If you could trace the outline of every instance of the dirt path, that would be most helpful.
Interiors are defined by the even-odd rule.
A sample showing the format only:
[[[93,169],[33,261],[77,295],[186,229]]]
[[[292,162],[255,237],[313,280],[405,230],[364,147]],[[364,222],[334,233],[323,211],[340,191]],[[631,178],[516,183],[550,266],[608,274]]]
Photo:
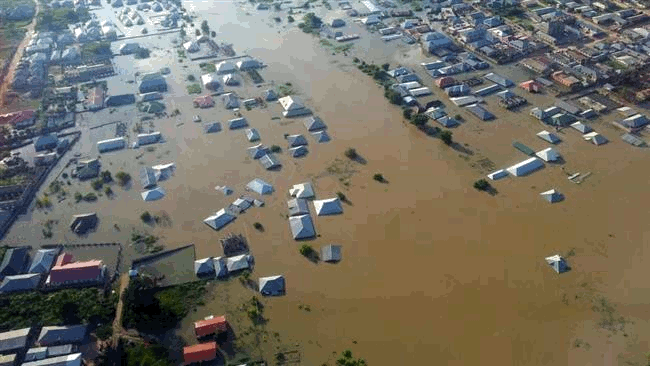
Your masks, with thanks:
[[[30,24],[26,26],[26,31],[25,36],[19,45],[13,57],[4,79],[0,85],[0,113],[4,113],[8,112],[5,103],[5,96],[8,91],[17,66],[26,47],[34,31],[37,20],[37,16],[39,11],[39,2],[35,1],[35,14]]]
[[[119,338],[123,331],[122,324],[122,319],[123,305],[122,294],[129,284],[129,278],[128,274],[123,274],[120,278],[119,299],[116,310],[116,315],[113,324],[113,347],[117,347],[117,342]]]

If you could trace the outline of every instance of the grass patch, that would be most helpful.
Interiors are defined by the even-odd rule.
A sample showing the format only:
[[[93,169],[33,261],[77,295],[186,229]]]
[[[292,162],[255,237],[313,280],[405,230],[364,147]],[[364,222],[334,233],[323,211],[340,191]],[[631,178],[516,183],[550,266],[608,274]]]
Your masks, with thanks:
[[[187,90],[188,94],[200,94],[202,90],[200,84],[196,83],[194,83],[187,86]]]
[[[127,185],[131,180],[131,176],[129,174],[122,171],[119,171],[115,176],[116,180],[117,178],[118,185],[123,186]]]
[[[54,292],[42,293],[35,291],[24,293],[0,296],[0,306],[3,310],[0,314],[0,331],[6,331],[31,326],[36,324],[43,325],[73,325],[82,323],[99,324],[110,324],[115,316],[115,309],[118,299],[117,295],[111,296],[106,296],[99,289],[93,288],[67,289]]]
[[[174,328],[202,299],[206,291],[204,282],[194,282],[170,287],[160,290],[154,289],[152,282],[139,277],[132,279],[129,285],[122,295],[124,307],[123,320],[124,327],[128,329],[135,329],[147,333],[156,333]]]
[[[216,67],[214,63],[202,63],[201,62],[200,67],[203,72],[210,73],[216,72]]]

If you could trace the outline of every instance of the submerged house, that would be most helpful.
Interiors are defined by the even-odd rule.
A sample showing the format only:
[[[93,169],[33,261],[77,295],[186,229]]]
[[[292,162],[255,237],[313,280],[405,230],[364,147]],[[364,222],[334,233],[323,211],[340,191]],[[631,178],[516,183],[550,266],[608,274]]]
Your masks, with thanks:
[[[285,96],[287,97],[280,98],[279,101],[284,110],[283,115],[286,117],[291,117],[308,114],[311,114],[311,110],[305,107],[301,99],[295,96]]]
[[[262,295],[267,296],[277,296],[285,294],[285,281],[284,276],[280,275],[275,276],[263,277],[259,278],[259,290]]]
[[[533,172],[538,169],[542,168],[544,165],[542,161],[536,157],[533,157],[507,168],[507,171],[514,176],[524,176],[529,174]]]
[[[315,231],[310,215],[300,215],[298,216],[293,216],[289,218],[290,228],[294,239],[297,240],[311,238],[315,236]]]

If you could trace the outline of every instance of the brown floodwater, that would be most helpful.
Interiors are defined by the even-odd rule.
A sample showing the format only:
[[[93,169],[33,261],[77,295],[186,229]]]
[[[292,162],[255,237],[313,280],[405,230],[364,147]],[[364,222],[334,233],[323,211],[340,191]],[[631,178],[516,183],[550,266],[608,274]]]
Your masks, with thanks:
[[[608,126],[614,115],[604,117],[591,124],[611,141],[600,147],[583,141],[575,130],[562,130],[557,148],[566,162],[560,165],[551,164],[527,177],[511,177],[495,182],[496,196],[476,191],[471,184],[492,170],[526,159],[510,145],[516,139],[539,151],[547,145],[533,134],[544,128],[527,113],[532,105],[511,113],[498,108],[495,96],[486,98],[487,106],[499,119],[484,123],[452,105],[422,72],[423,80],[445,104],[450,115],[461,113],[467,121],[453,131],[456,148],[447,147],[403,122],[402,112],[384,99],[382,89],[352,65],[352,56],[375,62],[416,66],[425,58],[417,47],[398,42],[385,43],[352,23],[347,28],[363,36],[348,55],[335,54],[295,28],[275,25],[271,13],[252,11],[252,5],[212,2],[186,2],[186,7],[206,18],[222,40],[234,43],[236,51],[262,59],[268,66],[261,73],[268,83],[291,83],[293,88],[328,126],[332,142],[317,145],[309,136],[309,154],[300,160],[279,153],[283,169],[271,173],[247,157],[244,131],[225,131],[205,136],[200,125],[190,121],[193,114],[223,123],[234,115],[220,104],[211,109],[195,111],[185,90],[187,74],[199,74],[197,63],[175,63],[176,51],[159,49],[145,62],[120,56],[115,62],[125,70],[111,82],[128,89],[136,86],[120,82],[132,78],[132,70],[150,71],[166,65],[172,67],[167,110],[181,109],[180,117],[155,120],[155,130],[161,130],[167,139],[152,152],[142,149],[102,154],[103,169],[128,171],[136,178],[139,166],[176,162],[176,175],[162,184],[168,195],[160,201],[142,202],[137,181],[128,189],[114,188],[115,198],[100,197],[98,203],[57,203],[50,212],[33,211],[21,218],[2,242],[9,244],[42,242],[39,224],[48,219],[59,219],[50,242],[129,241],[131,230],[152,232],[168,249],[194,242],[198,257],[221,255],[219,240],[227,232],[243,233],[249,240],[256,264],[253,277],[284,274],[287,281],[287,296],[264,299],[267,330],[281,336],[256,342],[254,354],[270,358],[277,350],[298,350],[307,366],[334,360],[333,352],[350,349],[373,365],[409,364],[597,365],[642,364],[648,347],[647,296],[649,291],[645,253],[649,243],[645,220],[649,208],[647,150],[634,148],[619,140],[620,132]],[[317,248],[330,242],[343,245],[343,261],[337,265],[313,264],[298,254],[299,243],[292,240],[285,212],[290,185],[312,180],[318,198],[332,197],[340,190],[351,200],[339,217],[313,217],[318,237],[308,243]],[[219,284],[210,300],[184,321],[180,334],[191,342],[190,322],[211,314],[228,313],[237,333],[249,326],[237,306],[253,293],[235,281]],[[276,193],[262,197],[267,206],[248,210],[222,232],[214,232],[201,221],[242,194],[246,183],[257,176],[273,184]],[[260,133],[262,144],[286,147],[283,134],[306,133],[301,118],[272,120],[282,115],[278,104],[241,112]],[[135,110],[125,108],[85,115],[79,124],[89,138],[74,148],[89,156],[97,154],[92,141],[110,136],[112,128],[88,130],[90,126],[111,121],[136,122]],[[66,227],[72,213],[96,211],[100,217],[100,229],[84,238],[77,237]],[[572,270],[558,277],[544,262],[544,257],[557,253],[567,256]],[[146,227],[138,217],[144,211],[169,213],[171,226]],[[556,188],[566,196],[565,201],[551,205],[539,198],[540,191]],[[519,83],[528,76],[514,65],[497,69]],[[245,96],[258,96],[264,89],[247,84],[232,89]],[[581,185],[570,182],[562,168],[569,172],[593,173]],[[349,162],[342,154],[347,147],[355,147],[366,162]],[[554,98],[546,95],[528,98],[534,105],[551,106]],[[623,332],[604,329],[621,316],[628,322]],[[591,308],[602,295],[614,309],[600,312]],[[226,197],[213,189],[223,183],[235,188],[235,195]],[[90,191],[90,184],[74,182],[69,191]],[[381,172],[388,182],[374,182],[372,175]],[[264,233],[252,229],[253,222],[263,223]],[[125,257],[136,257],[135,249],[126,247]]]

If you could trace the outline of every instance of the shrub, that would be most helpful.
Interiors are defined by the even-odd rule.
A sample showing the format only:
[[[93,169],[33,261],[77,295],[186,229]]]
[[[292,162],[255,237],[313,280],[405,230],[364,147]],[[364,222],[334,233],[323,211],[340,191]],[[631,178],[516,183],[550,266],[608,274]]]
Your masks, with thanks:
[[[287,18],[288,23],[293,23],[295,20],[290,14]]]
[[[120,186],[124,186],[129,183],[130,179],[131,181],[131,177],[129,174],[122,171],[120,171],[115,176]]]
[[[196,37],[199,37],[201,34],[200,30],[198,29],[196,29],[195,32]]]
[[[89,193],[88,193],[83,197],[85,201],[92,202],[97,200],[97,195],[91,192]]]
[[[450,145],[453,141],[452,136],[452,132],[448,130],[447,130],[440,132],[440,137],[443,142],[448,145]]]
[[[196,79],[194,75],[191,74],[187,76],[187,80],[191,82],[197,81],[196,80]]]
[[[307,257],[311,256],[315,252],[313,248],[309,245],[307,244],[303,244],[300,248],[299,250],[301,255]]]
[[[91,182],[91,185],[94,190],[100,190],[103,186],[104,183],[102,179],[96,179]]]
[[[196,83],[194,83],[187,86],[187,90],[188,94],[200,94],[202,89],[201,88],[200,84]]]
[[[403,111],[403,117],[408,120],[411,120],[412,114],[413,111],[409,108],[405,108]]]
[[[346,201],[347,199],[346,195],[340,191],[336,193],[337,197],[342,201]]]
[[[211,31],[211,37],[215,38],[216,36],[216,32],[215,31]]]
[[[261,223],[257,222],[256,221],[253,225],[253,226],[256,230],[261,231],[263,230],[263,225]]]
[[[108,196],[112,195],[113,193],[113,192],[110,186],[105,186],[104,189],[104,193]]]
[[[135,58],[138,59],[146,59],[150,57],[150,53],[149,49],[144,48],[140,47],[135,53]]]
[[[402,98],[400,94],[395,91],[390,89],[386,89],[384,93],[384,96],[388,99],[391,104],[397,105],[401,105],[402,103]]]
[[[151,221],[152,220],[152,216],[148,211],[144,211],[146,212],[142,213],[140,217],[142,221],[146,223]]]
[[[388,71],[390,67],[390,64],[389,63],[385,63],[382,65],[382,69],[385,71]]]
[[[270,151],[274,153],[280,153],[282,150],[280,146],[276,145],[272,145],[270,148]]]
[[[63,174],[62,172],[62,178],[67,179],[68,178],[68,174],[64,172]]]
[[[95,332],[98,339],[102,340],[106,340],[112,337],[113,333],[113,328],[111,323],[107,323],[97,328]]]
[[[485,191],[489,189],[490,187],[490,183],[484,179],[480,179],[475,182],[474,183],[474,188],[481,191]]]
[[[456,114],[454,117],[454,119],[456,119],[458,121],[464,121],[464,119],[460,114]]]
[[[376,181],[380,182],[384,182],[385,180],[382,174],[381,173],[377,173],[373,175],[373,179]]]
[[[353,60],[354,63],[359,63],[360,61],[361,60],[357,57],[354,57]]]
[[[356,159],[358,156],[357,150],[353,148],[349,148],[345,150],[344,154],[347,158],[352,159]]]
[[[74,196],[75,200],[77,203],[84,199],[83,195],[79,192],[75,192]]]
[[[420,126],[422,126],[426,124],[428,120],[428,118],[426,115],[422,114],[413,115],[410,121],[413,125]]]
[[[101,176],[102,178],[105,183],[109,183],[113,181],[112,175],[111,175],[110,171],[107,170],[103,172],[102,171]]]

